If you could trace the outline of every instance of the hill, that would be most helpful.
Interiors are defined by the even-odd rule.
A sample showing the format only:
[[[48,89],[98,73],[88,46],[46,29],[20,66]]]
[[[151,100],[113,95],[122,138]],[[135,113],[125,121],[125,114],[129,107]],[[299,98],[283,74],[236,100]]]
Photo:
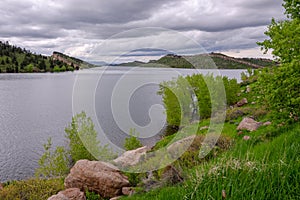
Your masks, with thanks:
[[[202,54],[198,55],[184,56],[169,54],[157,60],[152,60],[147,63],[137,61],[119,64],[118,66],[128,66],[151,67],[160,67],[183,68],[189,68],[210,69],[217,67],[219,69],[243,69],[254,68],[254,69],[258,68],[269,67],[273,66],[277,64],[273,60],[260,58],[236,58],[228,56],[223,54],[217,53],[211,53],[209,54]]]
[[[39,54],[33,53],[31,51],[12,45],[7,42],[0,41],[0,73],[15,73],[38,72],[55,72],[72,71],[77,70],[81,68],[89,68],[94,66],[77,58],[67,56],[67,55],[57,52],[53,52],[53,56],[47,56]]]

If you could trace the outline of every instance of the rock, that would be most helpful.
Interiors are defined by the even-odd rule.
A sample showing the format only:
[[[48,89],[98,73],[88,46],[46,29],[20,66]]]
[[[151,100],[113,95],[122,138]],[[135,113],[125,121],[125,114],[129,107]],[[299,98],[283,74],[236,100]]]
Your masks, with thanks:
[[[127,177],[121,173],[119,169],[113,165],[109,163],[98,161],[79,160],[72,168],[69,174],[65,180],[65,188],[78,188],[84,191],[87,189],[96,193],[105,198],[110,198],[118,196],[122,194],[122,188],[125,187],[130,186],[129,182]]]
[[[122,198],[123,197],[125,196],[118,196],[116,197],[110,198],[110,200],[118,200]]]
[[[140,160],[142,156],[146,155],[146,152],[149,150],[147,146],[145,146],[137,149],[124,152],[122,155],[114,160],[113,161],[115,164],[123,167],[128,166],[133,166],[137,164]]]
[[[246,141],[250,139],[250,136],[245,136],[242,138]]]
[[[164,184],[169,184],[173,185],[179,183],[183,181],[183,179],[180,173],[176,168],[171,165],[167,166],[163,171],[162,176],[161,174],[161,179]]]
[[[134,192],[134,188],[130,187],[123,187],[122,190],[123,195],[125,195],[129,196],[133,195],[135,191]]]
[[[167,147],[167,151],[173,158],[177,158],[181,156],[182,153],[190,147],[193,142],[195,138],[195,136],[193,135],[191,136],[190,136],[175,142],[171,144]]]
[[[53,195],[52,197],[48,198],[48,200],[86,200],[84,193],[85,192],[81,192],[80,189],[76,188],[71,188],[67,189],[58,193],[57,195]]]
[[[265,126],[268,126],[272,124],[270,121],[268,121],[262,124]]]
[[[248,103],[248,102],[247,98],[245,98],[241,99],[239,102],[238,101],[236,105],[239,107],[243,106]]]
[[[251,89],[249,85],[247,86],[246,87],[246,93],[250,93],[251,91]]]
[[[202,127],[199,129],[200,131],[203,130],[210,128],[207,126],[203,126],[205,127]]]
[[[254,120],[254,119],[247,117],[243,119],[240,123],[237,128],[237,130],[241,130],[256,131],[261,125],[261,123]]]
[[[58,195],[54,195],[47,199],[50,200],[71,200],[64,195],[62,194],[56,194]]]

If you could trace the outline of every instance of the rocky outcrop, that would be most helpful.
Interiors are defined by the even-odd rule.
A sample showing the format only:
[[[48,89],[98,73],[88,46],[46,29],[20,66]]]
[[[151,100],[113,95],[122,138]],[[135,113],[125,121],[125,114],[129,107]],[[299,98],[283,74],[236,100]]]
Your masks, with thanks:
[[[83,191],[86,190],[92,191],[97,193],[101,196],[105,198],[110,198],[118,196],[122,194],[122,188],[130,186],[128,179],[125,175],[122,174],[118,168],[111,164],[99,161],[80,160],[73,166],[70,173],[65,180],[65,188],[78,188]]]
[[[86,200],[86,198],[83,191],[82,193],[80,190],[81,189],[75,188],[71,188],[67,189],[58,193],[57,195],[54,195],[47,199],[50,200]]]
[[[248,103],[248,102],[247,98],[245,98],[241,99],[239,102],[238,101],[236,105],[238,106],[236,107],[241,107]]]
[[[237,130],[241,130],[256,131],[261,125],[261,123],[254,120],[254,119],[247,117],[243,119],[240,123],[237,128]]]
[[[140,160],[142,156],[146,155],[146,152],[149,150],[147,146],[145,146],[137,149],[124,152],[122,155],[114,160],[113,161],[116,165],[124,167],[129,166],[133,166],[137,164]]]

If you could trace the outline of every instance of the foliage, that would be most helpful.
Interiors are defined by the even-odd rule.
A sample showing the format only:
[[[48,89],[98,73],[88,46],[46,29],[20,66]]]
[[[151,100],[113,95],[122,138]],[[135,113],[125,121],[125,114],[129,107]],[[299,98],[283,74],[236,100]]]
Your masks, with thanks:
[[[142,144],[138,138],[139,134],[138,132],[137,134],[135,129],[130,129],[130,137],[126,138],[125,139],[124,146],[125,150],[132,150],[136,149],[143,146],[142,145]]]
[[[286,10],[285,14],[287,14],[288,18],[294,19],[298,18],[299,20],[300,16],[300,10],[299,1],[297,0],[284,0],[285,4],[284,2],[283,6]]]
[[[262,46],[267,51],[273,48],[273,54],[278,57],[282,64],[278,69],[266,70],[261,74],[257,85],[257,89],[260,90],[265,102],[270,108],[276,112],[276,117],[282,117],[285,119],[289,118],[293,121],[298,121],[300,114],[300,83],[299,79],[300,71],[299,72],[300,64],[300,23],[299,2],[294,0],[285,0],[284,6],[287,12],[285,12],[290,20],[277,22],[273,19],[271,24],[265,34],[271,38],[258,44]]]
[[[95,193],[96,192],[90,192],[87,190],[86,189],[85,196],[86,196],[86,200],[100,200],[100,195]]]
[[[207,75],[195,74],[194,75],[185,77],[180,76],[175,80],[165,82],[161,84],[159,94],[161,94],[163,98],[163,102],[166,109],[168,126],[176,126],[189,124],[191,120],[199,118],[202,119],[206,119],[225,109],[226,104],[231,105],[237,101],[237,94],[240,88],[240,87],[235,79],[230,80],[226,77],[222,77],[218,76],[214,78],[212,74]]]
[[[266,52],[271,49],[273,49],[272,54],[278,57],[280,62],[283,63],[289,63],[293,60],[299,60],[300,58],[300,19],[294,19],[290,21],[285,21],[277,22],[273,19],[271,23],[268,28],[268,31],[265,32],[266,35],[270,37],[270,39],[258,43]]]
[[[3,190],[0,190],[0,199],[3,200],[43,200],[47,199],[51,196],[57,194],[59,191],[64,190],[64,180],[60,178],[56,178],[58,179],[33,179],[21,181],[16,181],[5,184]]]
[[[266,70],[260,76],[257,83],[256,88],[260,94],[264,96],[263,100],[266,105],[272,110],[276,112],[276,117],[280,117],[284,119],[289,119],[293,121],[298,121],[300,114],[300,62],[298,61],[292,61],[291,63],[283,64],[282,67]]]
[[[71,124],[65,129],[66,137],[69,141],[69,153],[74,163],[75,162],[82,159],[95,160],[108,160],[114,158],[115,154],[106,146],[100,146],[100,142],[97,138],[97,133],[95,129],[94,130],[94,125],[91,118],[86,116],[86,112],[81,112],[83,113],[78,114],[72,118]]]
[[[50,177],[58,177],[66,175],[69,171],[69,158],[67,153],[64,148],[60,146],[56,148],[54,152],[51,152],[52,142],[51,143],[51,138],[49,138],[47,144],[44,144],[44,148],[45,152],[44,153],[41,157],[38,162],[39,166],[39,168],[37,168],[35,173],[37,177],[49,178]]]
[[[100,146],[100,141],[97,140],[97,133],[94,129],[94,126],[91,119],[86,117],[86,114],[83,112],[72,118],[72,123],[65,130],[67,138],[69,142],[69,149],[65,151],[65,147],[57,146],[53,153],[51,150],[52,143],[49,137],[47,144],[44,145],[44,153],[39,160],[39,167],[36,171],[36,176],[45,178],[54,177],[64,176],[69,172],[69,168],[77,161],[81,159],[96,160],[96,159],[107,160],[112,159],[116,156],[112,151],[105,146],[104,147]]]

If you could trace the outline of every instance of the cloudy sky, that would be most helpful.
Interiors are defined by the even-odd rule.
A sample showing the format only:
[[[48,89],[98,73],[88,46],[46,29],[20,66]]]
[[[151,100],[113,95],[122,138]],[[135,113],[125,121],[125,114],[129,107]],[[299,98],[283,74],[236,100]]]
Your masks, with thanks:
[[[59,51],[77,57],[91,61],[101,60],[110,61],[121,55],[124,60],[145,60],[157,58],[166,52],[188,54],[208,52],[222,52],[230,55],[242,57],[263,57],[269,55],[263,55],[255,43],[265,39],[264,32],[273,17],[279,20],[284,19],[282,4],[283,0],[62,0],[1,0],[0,5],[0,40],[7,41],[18,46],[24,47],[34,52],[49,55],[54,51]],[[202,47],[197,50],[196,45]]]

